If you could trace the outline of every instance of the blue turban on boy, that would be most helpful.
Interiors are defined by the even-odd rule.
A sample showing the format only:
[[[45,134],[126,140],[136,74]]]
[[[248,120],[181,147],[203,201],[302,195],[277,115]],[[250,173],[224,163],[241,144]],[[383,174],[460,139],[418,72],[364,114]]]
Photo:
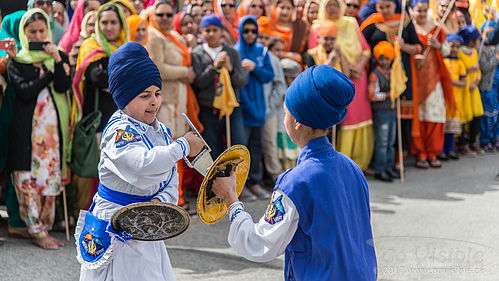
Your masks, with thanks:
[[[355,87],[351,80],[341,72],[328,65],[317,65],[309,68],[300,74],[289,87],[286,93],[285,100],[286,107],[291,114],[299,123],[315,129],[319,128],[324,129],[339,123],[343,120],[347,112],[347,107],[353,99],[355,94]]]
[[[480,38],[480,33],[476,27],[475,26],[467,25],[468,26],[464,26],[459,30],[458,35],[462,36],[463,42],[466,45],[472,41],[473,41]]]
[[[108,77],[109,90],[115,102],[119,109],[124,109],[128,104],[132,100],[150,86],[155,85],[161,89],[162,85],[162,80],[158,69],[155,64],[151,60],[147,51],[141,44],[134,42],[128,42],[117,49],[110,57],[108,67]]]
[[[445,41],[450,42],[459,42],[461,44],[465,43],[464,42],[461,36],[460,36],[456,34],[447,34],[447,40]]]
[[[202,17],[200,24],[200,29],[202,29],[210,25],[216,26],[223,29],[224,28],[223,24],[221,20],[218,16],[214,14],[209,14],[211,15],[206,15]]]

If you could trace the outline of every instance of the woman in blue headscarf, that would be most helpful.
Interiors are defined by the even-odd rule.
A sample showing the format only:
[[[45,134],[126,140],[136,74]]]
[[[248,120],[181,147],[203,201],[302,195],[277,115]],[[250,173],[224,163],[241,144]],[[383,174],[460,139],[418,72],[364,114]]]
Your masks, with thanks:
[[[251,192],[263,199],[269,198],[270,194],[263,190],[260,185],[263,177],[263,171],[260,162],[263,152],[263,127],[265,124],[265,115],[266,111],[265,100],[263,89],[263,84],[269,82],[273,79],[274,75],[267,49],[262,45],[256,42],[258,35],[258,26],[257,19],[252,16],[246,16],[242,18],[239,27],[239,40],[234,48],[239,51],[242,61],[242,68],[249,73],[249,78],[248,82],[240,92],[240,105],[243,111],[243,118],[246,129],[246,135],[247,145],[252,156],[251,161],[250,173],[247,184]]]

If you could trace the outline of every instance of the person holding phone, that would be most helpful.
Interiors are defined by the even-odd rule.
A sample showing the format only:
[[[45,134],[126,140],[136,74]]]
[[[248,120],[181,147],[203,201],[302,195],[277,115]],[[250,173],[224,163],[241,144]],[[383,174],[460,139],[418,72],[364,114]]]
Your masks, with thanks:
[[[42,9],[34,8],[25,13],[21,20],[19,34],[22,49],[7,67],[8,76],[16,95],[14,103],[14,111],[13,122],[9,130],[9,144],[8,167],[12,172],[12,176],[18,199],[21,218],[26,224],[35,244],[45,249],[57,249],[65,243],[48,234],[54,224],[55,198],[62,191],[66,168],[66,153],[68,148],[69,132],[69,116],[70,110],[67,93],[70,86],[69,64],[67,55],[58,49],[56,45],[51,42],[52,36],[49,24],[49,17]],[[43,50],[29,50],[29,42],[48,42]]]

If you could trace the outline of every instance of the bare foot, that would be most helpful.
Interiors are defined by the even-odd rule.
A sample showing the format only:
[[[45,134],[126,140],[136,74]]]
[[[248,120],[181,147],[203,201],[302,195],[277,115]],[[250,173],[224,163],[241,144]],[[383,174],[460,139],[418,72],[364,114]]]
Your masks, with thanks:
[[[44,249],[52,250],[56,250],[59,248],[58,244],[54,241],[48,236],[46,236],[42,238],[37,237],[33,238],[33,243],[38,246]]]
[[[65,246],[65,243],[62,241],[50,235],[46,236],[49,237],[56,245],[61,246]]]

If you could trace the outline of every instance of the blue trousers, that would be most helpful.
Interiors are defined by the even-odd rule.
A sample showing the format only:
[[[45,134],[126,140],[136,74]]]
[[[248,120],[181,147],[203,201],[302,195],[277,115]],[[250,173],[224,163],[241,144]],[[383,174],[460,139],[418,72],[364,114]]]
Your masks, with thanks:
[[[199,117],[200,122],[204,125],[204,130],[202,136],[211,148],[211,155],[214,160],[227,148],[223,138],[226,134],[226,124],[225,117],[219,120],[219,111],[212,108],[201,107]],[[234,109],[230,117],[231,145],[240,144],[245,145],[246,143],[245,129],[243,121],[243,117],[241,109],[239,107]]]
[[[394,147],[396,138],[396,114],[395,110],[373,110],[373,117],[375,141],[374,154],[374,168],[376,173],[379,174],[393,168],[394,163],[395,149]]]

